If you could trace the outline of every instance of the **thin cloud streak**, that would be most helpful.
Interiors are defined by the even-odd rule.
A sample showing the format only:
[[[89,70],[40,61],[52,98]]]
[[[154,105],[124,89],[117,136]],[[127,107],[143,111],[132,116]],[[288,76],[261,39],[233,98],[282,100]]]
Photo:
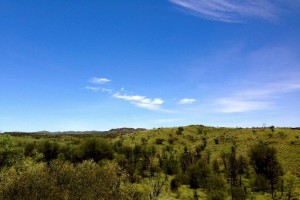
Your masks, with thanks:
[[[274,98],[280,98],[282,94],[287,93],[291,93],[300,90],[300,82],[295,82],[291,83],[272,84],[262,89],[253,89],[242,91],[236,93],[230,97],[226,97],[217,99],[215,103],[218,108],[216,110],[217,112],[228,113],[240,113],[254,111],[263,110],[272,108]]]
[[[299,4],[299,2],[278,0],[279,1],[263,0],[242,1],[230,0],[168,0],[179,7],[189,11],[198,16],[206,19],[219,21],[226,22],[240,22],[244,21],[249,18],[260,18],[269,21],[276,21],[281,13],[282,9],[280,6],[285,5],[295,4]],[[281,5],[276,5],[276,3]],[[286,7],[291,7],[290,5]]]
[[[86,86],[85,89],[88,90],[95,92],[106,92],[111,93],[115,90],[112,89],[100,87]]]
[[[270,102],[258,101],[249,101],[247,100],[237,99],[223,98],[225,99],[220,99],[216,102],[222,107],[216,110],[219,112],[226,113],[237,113],[253,111],[265,109],[270,108],[271,104]]]
[[[90,82],[96,84],[104,84],[110,82],[111,82],[111,80],[107,78],[99,78],[95,77],[91,79]]]
[[[183,99],[182,99],[177,103],[180,104],[191,104],[195,102],[196,100],[197,99],[185,98]]]
[[[119,93],[116,93],[112,95],[112,97],[125,100],[128,101],[133,104],[139,107],[144,108],[150,110],[161,110],[161,106],[164,102],[162,99],[158,98],[152,99],[144,97],[146,96],[134,95],[130,96],[125,94],[123,95]]]

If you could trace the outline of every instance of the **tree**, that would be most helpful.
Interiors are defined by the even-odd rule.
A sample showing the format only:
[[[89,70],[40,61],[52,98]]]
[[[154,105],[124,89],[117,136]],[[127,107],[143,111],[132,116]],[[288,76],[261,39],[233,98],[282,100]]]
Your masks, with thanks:
[[[181,135],[184,129],[183,127],[178,127],[177,131],[176,132],[177,135]]]
[[[207,195],[209,200],[222,200],[226,198],[226,192],[225,181],[223,177],[223,176],[215,174],[211,174],[208,180],[207,187]]]
[[[40,151],[44,156],[44,160],[48,162],[48,163],[52,160],[57,158],[59,153],[59,150],[60,148],[58,143],[50,142],[47,140],[46,141],[42,143],[39,149]]]
[[[21,154],[14,146],[10,136],[6,134],[4,134],[0,136],[0,169],[5,166],[11,166],[16,163],[18,159],[20,159],[22,155]]]
[[[107,142],[103,139],[88,139],[79,147],[81,151],[82,155],[82,159],[85,160],[93,159],[96,162],[101,161],[99,160],[106,159],[111,160],[113,159],[113,155],[112,146]]]
[[[268,146],[262,143],[259,143],[251,148],[250,151],[250,163],[253,167],[255,171],[255,173],[261,177],[265,178],[268,182],[270,187],[272,198],[273,200],[274,198],[274,191],[279,180],[279,177],[283,175],[283,171],[281,166],[276,156],[276,152],[275,148],[271,147]]]
[[[190,188],[195,189],[200,188],[204,188],[207,186],[210,174],[211,174],[211,171],[208,165],[205,160],[201,159],[197,161],[198,162],[190,166],[188,170],[189,180],[190,184]]]

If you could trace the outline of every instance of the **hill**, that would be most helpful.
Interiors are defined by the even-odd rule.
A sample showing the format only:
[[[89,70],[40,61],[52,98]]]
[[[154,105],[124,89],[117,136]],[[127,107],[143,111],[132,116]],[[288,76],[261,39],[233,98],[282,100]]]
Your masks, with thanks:
[[[261,143],[264,150],[275,149],[275,160],[271,166],[276,166],[277,159],[281,170],[277,170],[274,176],[274,194],[277,199],[297,199],[300,195],[300,130],[296,128],[278,128],[274,127],[262,128],[241,128],[211,127],[199,125],[192,125],[184,127],[158,128],[149,130],[143,129],[130,129],[126,128],[116,129],[100,134],[62,134],[56,135],[44,133],[41,135],[11,134],[10,138],[15,148],[23,149],[25,160],[30,157],[38,162],[53,161],[57,159],[79,164],[85,160],[91,159],[102,164],[106,160],[110,160],[118,165],[123,171],[134,190],[140,195],[138,199],[195,199],[229,199],[233,194],[238,195],[233,199],[272,199],[269,179],[265,175],[257,174],[258,170],[254,168],[253,159],[250,155],[254,148]],[[48,154],[42,149],[47,147],[52,151],[56,148],[56,156],[47,158]],[[26,154],[31,143],[31,153]],[[263,154],[262,150],[257,151]]]

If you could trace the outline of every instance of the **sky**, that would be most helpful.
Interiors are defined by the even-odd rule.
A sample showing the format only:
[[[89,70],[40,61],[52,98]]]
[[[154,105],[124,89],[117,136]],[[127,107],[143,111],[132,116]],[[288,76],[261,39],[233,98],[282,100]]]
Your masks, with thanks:
[[[300,0],[162,0],[130,0],[126,1],[114,0],[67,0],[63,1],[51,0],[0,0],[0,131],[62,131],[107,130],[120,127],[148,128],[169,127],[197,124],[232,127],[275,126],[291,127],[300,125]]]

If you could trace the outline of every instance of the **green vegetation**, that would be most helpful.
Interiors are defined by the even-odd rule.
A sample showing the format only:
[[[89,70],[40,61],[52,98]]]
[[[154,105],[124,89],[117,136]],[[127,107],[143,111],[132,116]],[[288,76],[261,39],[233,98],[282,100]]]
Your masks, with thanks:
[[[274,127],[245,129],[237,128],[216,128],[197,125],[192,126],[135,131],[131,133],[116,130],[112,133],[68,134],[53,134],[41,132],[32,134],[10,133],[0,134],[0,199],[210,199],[214,200],[231,199],[237,200],[252,199],[297,199],[300,195],[300,130],[287,128],[278,128]]]

